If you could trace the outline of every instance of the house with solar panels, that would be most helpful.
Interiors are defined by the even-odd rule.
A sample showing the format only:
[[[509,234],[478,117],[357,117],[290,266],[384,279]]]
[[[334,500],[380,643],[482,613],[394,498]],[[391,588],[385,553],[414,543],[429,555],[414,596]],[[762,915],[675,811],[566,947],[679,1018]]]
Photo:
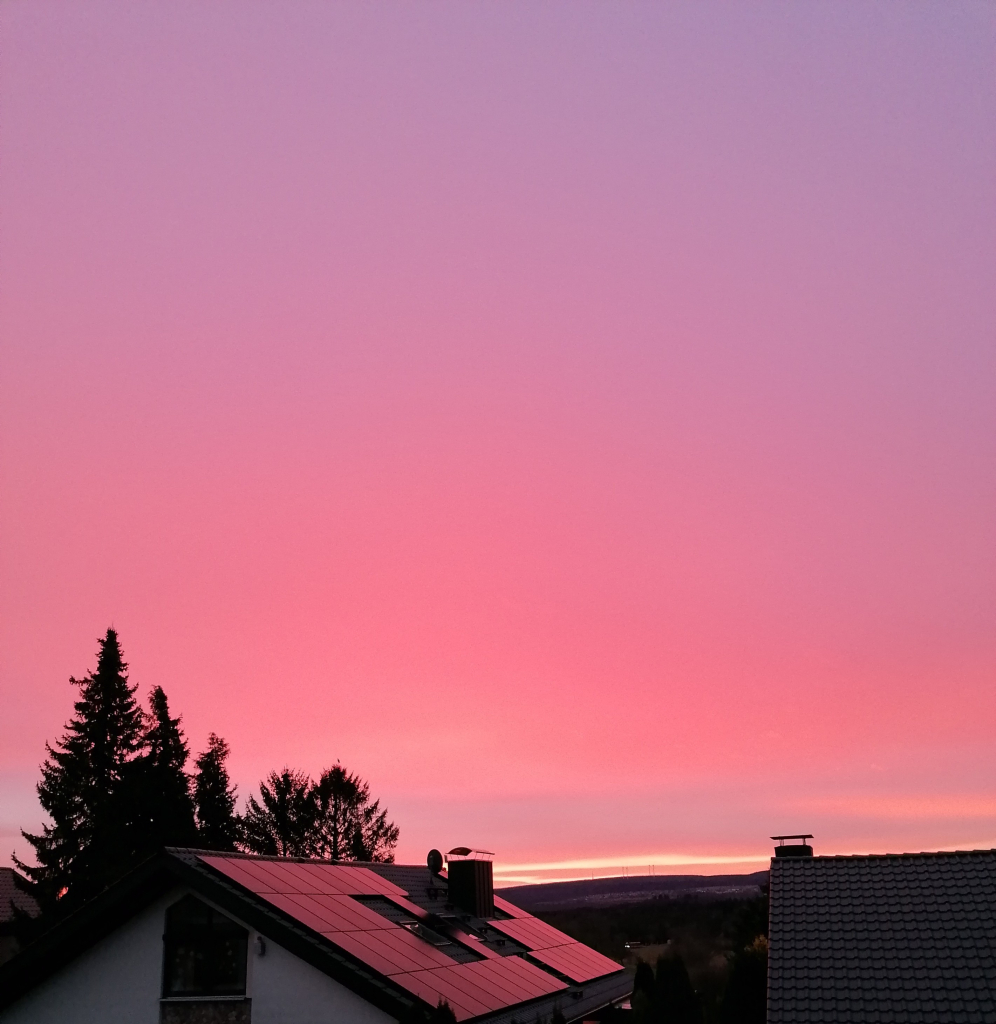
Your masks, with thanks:
[[[868,1024],[872,1022],[921,1022],[925,1024],[994,1024],[996,1020],[996,850],[860,856],[814,856],[809,836],[772,837],[794,841],[776,847],[770,873],[768,989],[767,1024]]]
[[[0,1024],[107,1024],[384,1024],[422,1019],[445,1003],[460,1024],[536,1024],[561,1014],[567,1022],[587,1018],[630,995],[631,979],[620,965],[494,895],[491,857],[460,847],[445,861],[433,850],[426,866],[352,864],[171,849],[143,865],[0,967]]]

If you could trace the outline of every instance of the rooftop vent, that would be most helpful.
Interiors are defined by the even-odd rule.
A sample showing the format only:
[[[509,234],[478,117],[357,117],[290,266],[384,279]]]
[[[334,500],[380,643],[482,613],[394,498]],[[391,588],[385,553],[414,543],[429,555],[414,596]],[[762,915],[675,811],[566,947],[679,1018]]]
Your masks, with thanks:
[[[813,834],[799,834],[795,835],[772,836],[771,839],[779,842],[774,852],[776,858],[793,857],[813,857],[813,847],[805,842],[813,838]],[[801,842],[786,844],[786,840],[798,840]]]
[[[478,918],[493,918],[495,913],[494,901],[492,853],[463,847],[456,847],[446,856],[449,899],[454,906]]]

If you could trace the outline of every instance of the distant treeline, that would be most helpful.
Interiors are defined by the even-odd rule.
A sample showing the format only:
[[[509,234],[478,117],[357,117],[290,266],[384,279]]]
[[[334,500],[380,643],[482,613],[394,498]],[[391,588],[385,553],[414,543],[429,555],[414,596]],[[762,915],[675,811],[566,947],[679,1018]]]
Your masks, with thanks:
[[[96,670],[71,682],[80,692],[62,738],[47,746],[37,792],[50,821],[38,834],[21,832],[34,851],[36,864],[13,860],[29,880],[30,890],[42,911],[40,922],[32,922],[19,915],[22,930],[34,932],[82,904],[164,846],[336,859],[391,862],[400,831],[370,795],[368,784],[337,762],[314,781],[305,773],[287,768],[272,772],[259,785],[259,800],[250,795],[243,815],[236,811],[236,791],[227,771],[229,744],[213,732],[188,773],[189,749],[178,716],[172,717],[163,687],[151,690],[147,710],[139,706],[115,630],[109,629],[99,643]]]
[[[694,898],[650,901],[618,906],[535,912],[545,921],[616,960],[637,960],[631,1015],[603,1014],[603,1024],[764,1024],[766,1017],[767,924],[767,897],[745,899],[705,900]],[[627,943],[640,945],[627,950]]]

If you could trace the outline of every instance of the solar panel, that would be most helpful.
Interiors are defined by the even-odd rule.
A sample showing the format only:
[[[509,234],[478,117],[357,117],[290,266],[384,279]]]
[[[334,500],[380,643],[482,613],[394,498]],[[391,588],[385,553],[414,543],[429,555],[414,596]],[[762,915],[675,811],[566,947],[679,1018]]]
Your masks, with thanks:
[[[307,894],[347,894],[349,889],[337,883],[333,877],[325,873],[308,871],[307,865],[289,861],[280,863],[274,862],[261,862],[261,866],[281,880],[285,884],[293,886],[297,891]]]
[[[452,966],[454,962],[444,953],[400,928],[393,928],[370,932],[324,933],[337,945],[341,946],[358,958],[388,976],[435,968]]]
[[[252,866],[250,862],[233,858],[227,858],[203,857],[203,862],[208,864],[242,886],[258,894],[271,893],[275,891],[272,885],[267,884],[262,876],[252,870]]]
[[[580,982],[621,970],[620,966],[501,899],[494,901],[504,916],[486,923],[519,944],[515,949],[527,948],[550,972],[518,955],[500,955],[454,921],[444,923],[410,901],[407,891],[366,867],[205,854],[200,860],[358,960],[434,1006],[442,999],[448,1002],[459,1022],[567,989],[567,985],[550,970]]]
[[[272,892],[316,894],[407,896],[407,892],[369,869],[361,867],[349,867],[318,862],[302,862],[223,856],[202,856],[201,860],[256,892]],[[247,876],[255,880],[251,883],[246,881]]]
[[[443,984],[436,971],[423,971],[400,976],[394,979],[406,989],[433,1006],[444,1000],[448,1003],[458,1021],[462,1021],[486,1011],[484,1004],[471,1000],[467,1000],[453,993],[451,987]]]
[[[581,983],[622,970],[622,965],[577,942],[532,952],[531,956],[574,981]]]
[[[517,907],[495,894],[494,899],[495,909],[503,912],[513,918],[530,917],[531,915]]]
[[[513,919],[497,920],[490,922],[495,929],[520,943],[530,950],[543,949],[575,942],[570,937],[542,921],[532,917],[520,917]]]
[[[270,902],[315,930],[323,932],[378,930],[385,926],[385,919],[349,896],[336,896],[293,894],[266,894],[265,898]],[[307,915],[307,922],[302,915]]]
[[[398,976],[394,979],[414,993],[433,1004],[443,997],[449,1002],[458,1020],[503,1008],[566,989],[565,983],[517,957],[507,957],[496,960],[480,961]]]
[[[494,976],[510,981],[514,980],[518,983],[519,991],[530,993],[528,999],[562,990],[567,987],[563,982],[518,956],[511,956],[502,959],[499,963],[490,962],[492,971],[496,972]]]

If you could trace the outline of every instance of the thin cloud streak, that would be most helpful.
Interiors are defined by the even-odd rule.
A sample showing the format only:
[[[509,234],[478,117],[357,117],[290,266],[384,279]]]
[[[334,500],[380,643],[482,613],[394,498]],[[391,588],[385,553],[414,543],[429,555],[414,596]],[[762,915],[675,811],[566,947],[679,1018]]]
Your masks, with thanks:
[[[508,884],[533,884],[552,881],[567,881],[595,877],[612,877],[627,874],[637,875],[704,874],[742,873],[755,871],[768,862],[771,856],[745,855],[733,855],[725,856],[659,853],[639,856],[593,858],[517,864],[495,864],[495,880]]]

